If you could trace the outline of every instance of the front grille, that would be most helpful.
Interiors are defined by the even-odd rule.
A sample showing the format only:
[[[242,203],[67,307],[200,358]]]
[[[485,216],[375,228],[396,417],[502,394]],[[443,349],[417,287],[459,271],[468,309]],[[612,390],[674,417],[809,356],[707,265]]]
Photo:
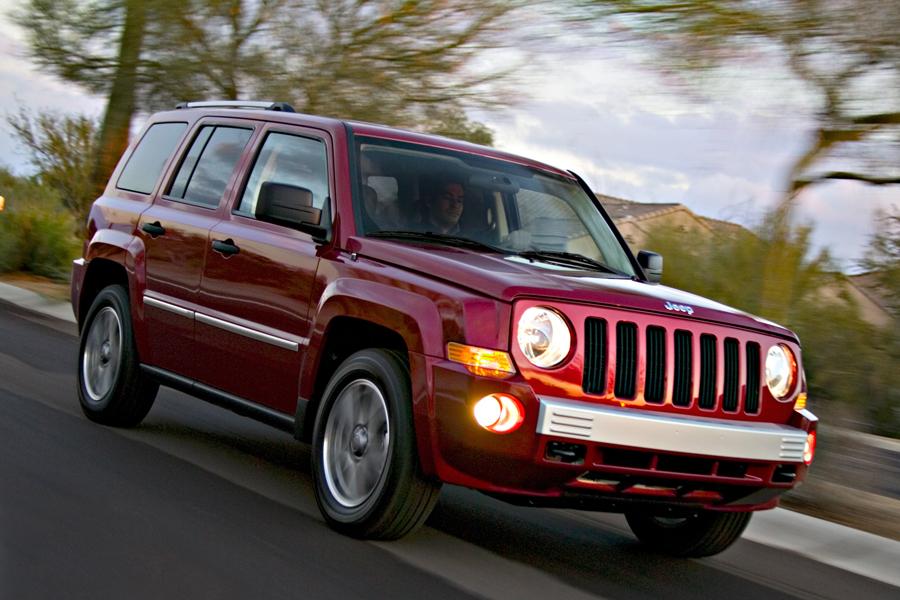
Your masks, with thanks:
[[[602,394],[606,392],[607,372],[607,362],[606,321],[601,319],[588,318],[585,323],[585,345],[593,350],[585,359],[583,378],[583,388],[586,393],[597,394]]]
[[[700,357],[701,363],[700,386],[699,404],[702,409],[711,409],[715,407],[716,399],[717,363],[717,357],[716,338],[708,334],[703,334],[700,339]]]
[[[745,411],[752,414],[759,412],[760,382],[760,344],[753,342],[747,343],[746,356],[747,373],[746,380],[746,390]]]
[[[739,352],[739,344],[737,340],[733,338],[726,338],[724,345],[724,364],[725,368],[724,381],[723,410],[730,412],[734,412],[738,410],[739,376],[740,365]]]
[[[665,400],[665,367],[666,363],[665,350],[665,331],[662,327],[652,326],[647,328],[646,335],[646,378],[644,394],[646,402],[661,403]]]
[[[585,320],[585,355],[582,387],[586,394],[609,394],[608,381],[613,374],[612,394],[618,399],[627,400],[641,398],[649,404],[666,404],[669,393],[672,405],[682,408],[697,406],[705,410],[733,413],[758,414],[760,409],[760,344],[753,341],[743,342],[733,337],[720,338],[713,334],[679,329],[672,330],[658,325],[640,327],[634,322],[589,318]],[[614,369],[610,364],[614,356]]]
[[[620,398],[634,398],[636,391],[637,359],[637,327],[634,323],[618,322],[616,329],[616,346],[617,350],[616,363],[615,395]]]
[[[673,395],[673,404],[682,407],[687,407],[691,405],[692,399],[692,333],[684,330],[676,330],[674,341],[675,357]]]

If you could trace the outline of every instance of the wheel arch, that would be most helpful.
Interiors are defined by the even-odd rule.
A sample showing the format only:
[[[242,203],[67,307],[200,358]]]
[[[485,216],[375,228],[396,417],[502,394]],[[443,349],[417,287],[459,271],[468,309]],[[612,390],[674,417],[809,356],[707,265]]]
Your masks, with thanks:
[[[99,257],[91,260],[88,264],[81,291],[77,318],[80,329],[89,310],[95,299],[102,289],[110,285],[116,284],[121,285],[130,293],[128,276],[124,264],[108,257]]]
[[[77,299],[73,297],[73,306],[80,331],[86,316],[94,300],[103,288],[114,284],[121,285],[128,293],[132,317],[139,353],[144,354],[144,336],[142,303],[138,300],[145,284],[144,269],[144,245],[142,240],[136,236],[109,229],[97,231],[87,245],[84,261],[84,274],[79,283]]]
[[[384,348],[397,353],[410,368],[414,422],[421,465],[426,472],[431,472],[429,429],[427,425],[428,406],[427,387],[416,383],[426,381],[424,354],[443,354],[442,342],[443,336],[441,317],[434,302],[421,294],[376,282],[350,279],[335,281],[324,293],[317,309],[313,331],[301,372],[300,396],[297,407],[295,436],[302,441],[310,441],[317,412],[327,383],[340,364],[354,352],[368,348]]]

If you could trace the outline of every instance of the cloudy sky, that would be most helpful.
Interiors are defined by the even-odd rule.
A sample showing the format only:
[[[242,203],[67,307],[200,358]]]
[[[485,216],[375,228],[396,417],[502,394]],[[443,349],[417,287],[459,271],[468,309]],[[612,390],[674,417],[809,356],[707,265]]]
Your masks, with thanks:
[[[628,56],[601,49],[589,53],[582,50],[571,56],[557,55],[538,66],[521,95],[524,100],[507,109],[473,115],[493,128],[497,147],[578,172],[597,192],[644,202],[681,202],[702,215],[750,224],[776,200],[793,157],[802,152],[810,130],[801,102],[792,97],[774,100],[763,91],[754,94],[746,89],[714,101],[688,100],[673,90],[659,75]],[[900,186],[879,188],[851,182],[836,182],[808,188],[801,197],[800,218],[815,225],[815,244],[829,248],[844,268],[850,269],[863,251],[876,207],[900,206]],[[0,0],[0,78],[5,92],[0,95],[0,117],[17,112],[18,107],[98,116],[103,111],[103,101],[39,72],[26,58],[21,32],[6,18],[14,0]],[[0,122],[0,164],[18,173],[28,173],[27,156],[11,136],[4,118]]]

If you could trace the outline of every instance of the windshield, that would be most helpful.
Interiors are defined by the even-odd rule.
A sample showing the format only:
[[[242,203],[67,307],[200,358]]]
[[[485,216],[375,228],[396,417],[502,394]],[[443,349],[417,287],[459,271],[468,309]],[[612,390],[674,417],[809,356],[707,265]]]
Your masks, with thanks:
[[[574,180],[509,162],[424,146],[358,137],[359,165],[363,204],[358,210],[359,228],[364,235],[459,245],[471,239],[465,247],[507,254],[518,260],[536,261],[588,270],[605,270],[630,276],[635,274],[628,256],[591,199]]]

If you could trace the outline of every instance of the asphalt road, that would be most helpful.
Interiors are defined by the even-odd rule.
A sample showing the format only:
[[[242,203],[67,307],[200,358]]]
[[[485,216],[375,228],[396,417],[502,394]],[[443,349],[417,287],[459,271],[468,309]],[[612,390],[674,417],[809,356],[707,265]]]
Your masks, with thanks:
[[[899,589],[766,544],[742,540],[721,555],[704,560],[675,560],[647,553],[634,540],[620,516],[512,507],[468,490],[445,487],[436,512],[422,530],[402,541],[387,543],[358,542],[331,532],[318,517],[310,481],[308,448],[280,432],[164,388],[148,417],[136,430],[114,430],[89,423],[78,409],[74,385],[77,343],[73,325],[35,315],[0,302],[0,598],[409,598],[646,598],[868,598],[897,598]]]

